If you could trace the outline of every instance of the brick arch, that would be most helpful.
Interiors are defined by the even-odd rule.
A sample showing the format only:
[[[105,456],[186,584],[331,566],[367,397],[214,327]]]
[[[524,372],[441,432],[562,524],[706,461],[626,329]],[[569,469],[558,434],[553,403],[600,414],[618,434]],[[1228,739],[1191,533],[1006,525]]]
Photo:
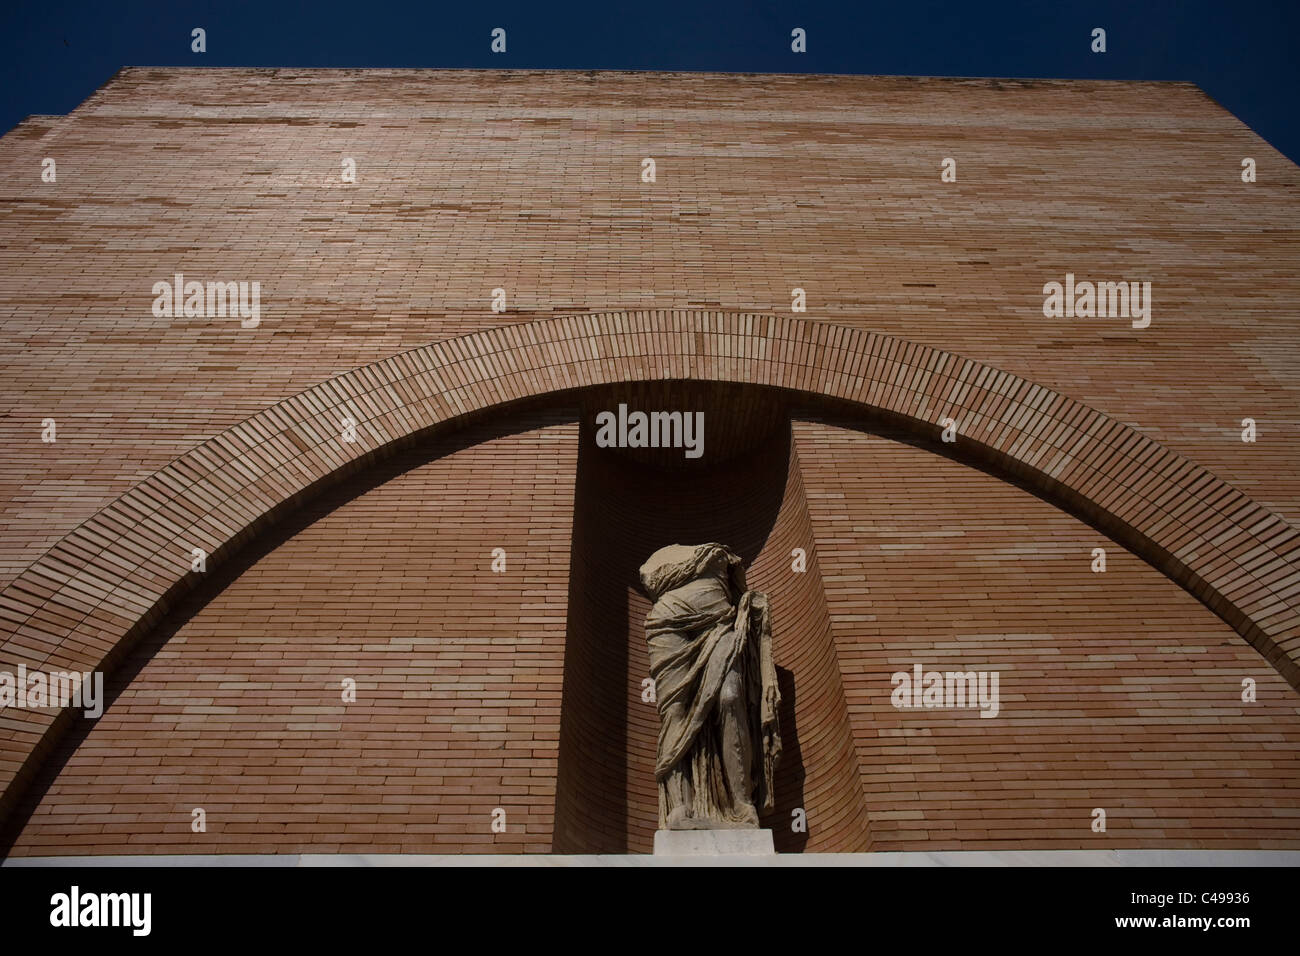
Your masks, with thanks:
[[[960,429],[953,453],[989,462],[1058,503],[1082,512],[1196,596],[1252,643],[1294,687],[1300,688],[1300,532],[1238,490],[1122,423],[1042,386],[972,360],[899,339],[822,322],[764,315],[691,311],[642,311],[560,317],[480,332],[407,351],[313,386],[220,433],[145,480],[77,527],[28,568],[0,596],[0,662],[36,669],[108,670],[137,636],[152,627],[197,580],[189,570],[190,548],[199,547],[217,564],[324,484],[363,468],[397,442],[500,406],[590,386],[664,379],[734,382],[771,387],[903,422],[923,438],[937,439],[942,419],[952,417]],[[6,818],[29,775],[72,716],[11,709],[2,718],[7,731],[0,743],[0,819]],[[356,420],[356,442],[342,442],[339,423],[345,416]]]

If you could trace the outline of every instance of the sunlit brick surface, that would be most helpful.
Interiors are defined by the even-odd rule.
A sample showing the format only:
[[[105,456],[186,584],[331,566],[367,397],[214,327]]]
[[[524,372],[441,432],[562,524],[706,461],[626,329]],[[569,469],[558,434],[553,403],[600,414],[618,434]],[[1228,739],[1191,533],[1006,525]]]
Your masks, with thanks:
[[[545,852],[551,847],[577,424],[551,424],[533,415],[517,423],[527,431],[503,435],[481,428],[398,459],[383,469],[379,487],[351,486],[314,504],[302,520],[312,522],[266,555],[171,634],[143,643],[128,665],[130,685],[72,754],[66,746],[49,767],[65,767],[44,793],[13,852],[17,854],[253,852]],[[507,574],[491,573],[493,547],[507,552]],[[207,832],[192,833],[191,812],[199,806],[207,813]],[[506,811],[504,834],[490,829],[496,807]],[[356,702],[343,702],[343,679],[356,681]]]
[[[1150,538],[1155,559],[1286,670],[1299,654],[1295,521],[1300,512],[1294,445],[1300,413],[1296,168],[1191,86],[1121,83],[600,74],[126,70],[69,117],[35,117],[0,141],[0,569],[3,664],[93,665],[170,603],[192,540],[231,553],[335,472],[360,477],[385,443],[475,409],[570,387],[675,375],[787,386],[932,423],[944,409],[963,413],[962,436]],[[1042,524],[996,524],[975,554],[934,558],[983,607],[979,633],[1021,633],[1007,622],[1065,613],[1049,633],[1174,674],[1155,632],[1188,654],[1218,634],[1195,685],[1166,698],[1154,680],[1127,691],[1117,719],[1138,722],[1085,777],[1109,800],[1136,802],[1114,825],[1122,845],[1279,845],[1292,837],[1296,695],[1227,624],[1150,567],[1120,550],[1104,583],[1076,567],[1032,581],[982,577],[992,554],[1056,555],[1068,527],[1083,561],[1097,532],[1042,503]],[[870,612],[835,584],[845,551],[820,559],[874,840],[912,847],[919,840],[1093,846],[1074,833],[1077,788],[1050,814],[984,786],[951,798],[949,780],[906,795],[912,764],[879,770],[880,686],[903,646],[861,653],[858,610],[917,636],[964,638],[872,588]],[[835,474],[875,482],[869,504],[846,499],[849,516],[908,501],[908,487],[942,480],[945,528],[1023,511],[1025,493],[922,451],[881,464],[850,449]],[[1152,327],[1134,331],[1124,319],[1044,319],[1041,286],[1071,271],[1082,278],[1151,280]],[[155,319],[150,287],[180,271],[187,279],[262,282],[262,326],[246,331],[233,319]],[[7,787],[48,727],[48,715],[28,711],[0,718],[0,775]],[[1184,719],[1233,742],[1198,767],[1159,735]],[[821,547],[827,519],[809,464],[841,440],[813,429],[800,437],[812,530]],[[1112,586],[1146,617],[1123,639],[1069,629],[1119,602]],[[421,532],[477,541],[477,498],[422,518]],[[917,548],[881,546],[870,574],[915,583]],[[1262,701],[1251,710],[1213,696],[1246,665],[1258,670]],[[56,814],[96,758],[77,754],[39,812]],[[998,768],[1021,791],[1035,788],[1039,765],[1027,755]],[[1025,743],[1068,782],[1067,758],[1041,733]],[[508,324],[521,330],[464,339],[370,367],[402,351]],[[359,446],[339,445],[335,429],[344,411],[363,421]],[[152,823],[93,832],[138,834],[137,846],[166,846]],[[525,849],[544,848],[545,810],[532,808]],[[381,626],[393,609],[382,592],[356,626]],[[782,321],[796,285],[808,290],[809,313]],[[982,829],[968,822],[992,802],[1009,822]],[[986,758],[947,739],[947,767]],[[1051,663],[1060,648],[1044,637],[1024,650]],[[379,827],[367,847],[413,846]],[[959,182],[939,183],[939,160],[957,158]],[[1241,157],[1259,161],[1259,183],[1240,183]],[[42,157],[58,160],[58,183],[40,183]],[[640,182],[642,157],[658,159],[658,182]],[[342,158],[357,159],[358,183],[339,182]],[[488,311],[495,286],[507,288],[509,312]],[[1240,442],[1241,418],[1259,422],[1259,442]],[[58,420],[58,444],[39,441],[43,418]],[[1084,682],[1076,710],[1110,691]],[[917,518],[906,534],[925,542],[934,529]],[[592,319],[535,323],[551,315],[589,312]],[[1156,778],[1155,790],[1129,787],[1133,773]],[[548,572],[568,577],[568,545]],[[1253,800],[1274,815],[1233,814]],[[1283,729],[1266,741],[1260,714]],[[876,546],[868,531],[847,554]],[[497,492],[509,473],[487,470]]]
[[[67,118],[51,118],[0,139],[0,423],[0,584],[9,580],[79,521],[204,438],[326,377],[450,335],[559,313],[654,307],[788,312],[793,286],[807,289],[810,317],[880,331],[976,358],[1087,402],[1185,454],[1288,519],[1300,518],[1300,475],[1294,465],[1300,407],[1300,356],[1295,323],[1300,287],[1300,170],[1193,87],[1180,84],[660,74],[126,69]],[[1155,304],[1150,329],[1133,331],[1124,320],[1043,318],[1042,285],[1071,271],[1082,277],[1151,279]],[[227,319],[154,319],[151,286],[179,271],[191,279],[261,281],[263,326],[251,335]],[[1243,416],[1260,421],[1260,443],[1245,448],[1238,438]],[[53,449],[38,441],[42,418],[58,419],[61,439]],[[939,183],[940,160],[958,159],[958,183]],[[490,313],[490,291],[506,287],[510,312]],[[1258,160],[1259,182],[1240,182],[1241,157]],[[43,156],[57,159],[58,183],[39,181]],[[640,182],[641,158],[657,158],[658,182]],[[341,183],[342,158],[358,161],[358,183]]]
[[[1222,622],[1153,569],[1079,521],[1005,482],[893,440],[825,424],[796,423],[795,431],[869,811],[874,849],[915,850],[938,845],[953,849],[1181,847],[1300,848],[1300,710],[1296,693]],[[978,710],[895,709],[890,702],[892,673],[911,672],[915,662],[936,671],[999,671],[1002,708],[995,719],[980,718]],[[1258,681],[1258,701],[1241,703],[1242,678]],[[1090,571],[1095,546],[1107,549],[1107,572]],[[1105,835],[1089,830],[1096,807],[1108,814]]]

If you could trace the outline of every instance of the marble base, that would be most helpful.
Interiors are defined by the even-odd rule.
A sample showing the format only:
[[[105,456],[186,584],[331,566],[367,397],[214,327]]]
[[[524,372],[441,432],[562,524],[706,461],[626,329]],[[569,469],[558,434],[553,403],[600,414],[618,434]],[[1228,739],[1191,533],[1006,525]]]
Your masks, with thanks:
[[[654,856],[762,856],[775,854],[772,831],[767,829],[696,829],[692,830],[656,830],[654,845]]]
[[[1300,868],[1300,851],[1268,850],[1113,850],[932,851],[841,853],[775,853],[747,856],[691,857],[643,854],[583,855],[469,853],[446,855],[408,854],[216,854],[11,857],[0,859],[0,868],[159,867],[468,867],[662,867],[688,865],[893,868],[898,867],[1164,867],[1168,868],[1241,867]]]

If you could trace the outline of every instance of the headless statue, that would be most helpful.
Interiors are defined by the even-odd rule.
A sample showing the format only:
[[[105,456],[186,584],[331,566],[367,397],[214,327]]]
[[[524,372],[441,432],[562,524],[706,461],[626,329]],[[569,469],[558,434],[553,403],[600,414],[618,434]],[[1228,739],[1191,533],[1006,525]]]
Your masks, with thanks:
[[[773,808],[773,776],[781,750],[778,716],[780,698],[772,655],[770,618],[765,594],[747,590],[740,558],[724,546],[712,543],[696,546],[671,545],[655,552],[640,569],[641,583],[654,604],[646,620],[646,634],[661,723],[656,764],[661,829],[758,828],[760,811]]]

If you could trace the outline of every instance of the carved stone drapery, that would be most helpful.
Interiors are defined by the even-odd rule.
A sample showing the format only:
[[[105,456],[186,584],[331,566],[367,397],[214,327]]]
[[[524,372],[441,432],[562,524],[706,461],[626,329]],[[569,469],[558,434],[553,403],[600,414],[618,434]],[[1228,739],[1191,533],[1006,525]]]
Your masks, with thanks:
[[[766,594],[747,590],[740,558],[721,544],[711,543],[695,546],[672,545],[655,552],[640,569],[641,583],[654,604],[646,619],[646,635],[661,724],[656,763],[661,829],[757,828],[759,811],[772,809],[773,777],[781,749],[778,715],[780,699],[772,653],[770,618]]]

